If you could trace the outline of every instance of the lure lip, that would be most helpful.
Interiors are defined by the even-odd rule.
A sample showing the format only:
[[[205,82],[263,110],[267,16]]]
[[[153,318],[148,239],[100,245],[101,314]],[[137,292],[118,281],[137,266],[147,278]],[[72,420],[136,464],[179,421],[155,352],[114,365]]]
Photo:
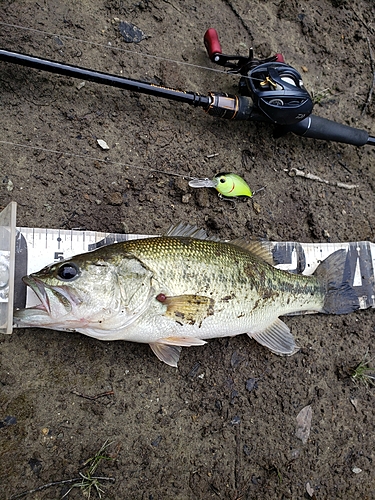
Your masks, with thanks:
[[[195,178],[191,180],[188,183],[190,187],[197,188],[216,188],[219,182],[216,178],[212,179],[206,178]]]

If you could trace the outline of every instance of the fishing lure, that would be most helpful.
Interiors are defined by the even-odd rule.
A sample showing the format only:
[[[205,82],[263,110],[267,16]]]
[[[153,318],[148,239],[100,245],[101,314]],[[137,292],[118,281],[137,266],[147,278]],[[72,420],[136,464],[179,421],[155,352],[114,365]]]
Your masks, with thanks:
[[[252,198],[253,194],[250,188],[243,178],[236,174],[232,173],[219,173],[211,179],[206,178],[204,179],[194,179],[189,182],[189,186],[196,188],[206,187],[208,188],[213,187],[218,191],[220,196],[231,198],[239,197],[243,196]]]

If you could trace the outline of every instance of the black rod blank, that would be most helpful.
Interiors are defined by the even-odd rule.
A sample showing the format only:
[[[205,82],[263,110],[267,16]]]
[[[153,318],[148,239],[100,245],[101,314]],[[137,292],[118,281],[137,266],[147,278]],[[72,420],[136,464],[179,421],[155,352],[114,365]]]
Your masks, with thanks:
[[[121,77],[114,75],[49,60],[16,52],[0,49],[0,60],[36,69],[93,82],[123,89],[128,90],[185,103],[199,107],[208,108],[211,102],[211,97],[192,92],[180,91],[132,79]]]

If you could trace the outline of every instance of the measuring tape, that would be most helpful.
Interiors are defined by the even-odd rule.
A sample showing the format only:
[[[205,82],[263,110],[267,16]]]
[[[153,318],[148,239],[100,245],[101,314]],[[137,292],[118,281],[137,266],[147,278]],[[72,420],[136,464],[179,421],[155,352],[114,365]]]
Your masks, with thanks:
[[[0,214],[0,333],[12,333],[14,308],[30,307],[40,303],[33,291],[23,283],[22,277],[37,271],[54,262],[96,249],[102,246],[118,242],[149,237],[152,235],[107,233],[103,232],[41,228],[16,227],[16,202],[11,202]],[[361,310],[375,306],[375,243],[362,241],[361,242],[335,243],[265,242],[273,255],[276,267],[293,273],[309,275],[313,273],[319,264],[335,251],[342,249],[347,251],[346,265],[352,278],[350,284],[357,294]]]

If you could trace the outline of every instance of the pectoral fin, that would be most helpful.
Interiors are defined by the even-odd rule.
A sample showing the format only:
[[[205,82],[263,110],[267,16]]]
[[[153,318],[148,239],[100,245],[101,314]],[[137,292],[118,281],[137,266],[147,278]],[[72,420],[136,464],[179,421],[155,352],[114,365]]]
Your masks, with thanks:
[[[293,355],[300,349],[295,343],[294,338],[290,331],[289,327],[281,320],[278,317],[274,322],[261,332],[253,334],[248,333],[249,336],[278,355]]]
[[[197,338],[183,337],[168,337],[166,338],[159,339],[155,342],[149,344],[151,348],[154,353],[160,360],[173,367],[177,367],[178,362],[182,347],[187,347],[194,346],[203,345],[207,342]]]
[[[162,301],[167,307],[165,315],[173,319],[177,322],[183,324],[188,324],[193,325],[197,323],[200,325],[205,318],[213,314],[214,310],[214,300],[206,296],[192,295],[183,295],[179,296],[164,297],[166,298]]]

